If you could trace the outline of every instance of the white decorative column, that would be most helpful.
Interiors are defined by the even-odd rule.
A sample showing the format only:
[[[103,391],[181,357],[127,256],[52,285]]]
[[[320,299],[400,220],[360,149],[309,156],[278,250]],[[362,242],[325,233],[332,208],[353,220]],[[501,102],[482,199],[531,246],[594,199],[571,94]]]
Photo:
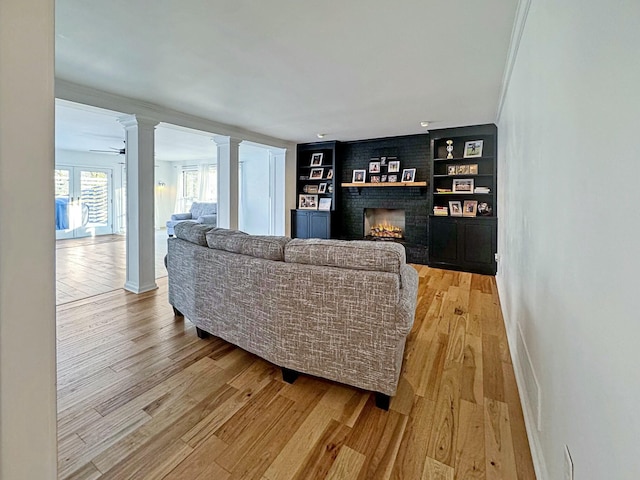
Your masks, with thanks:
[[[126,215],[127,221],[126,244],[126,280],[124,288],[134,293],[143,293],[157,288],[155,281],[155,210],[154,206],[155,196],[154,131],[158,122],[153,119],[136,115],[129,115],[118,119],[125,128],[126,154],[126,164],[127,210]]]
[[[286,163],[286,149],[270,149],[269,154],[271,166],[270,170],[272,175],[271,182],[273,190],[271,207],[274,214],[272,218],[271,230],[274,235],[285,236],[286,228],[286,222],[289,212],[286,208]]]
[[[239,187],[239,146],[242,140],[236,138],[224,136],[214,136],[213,141],[217,144],[218,180],[218,226],[223,228],[238,229],[238,215],[239,201],[238,197]]]
[[[0,425],[0,479],[5,480],[36,479],[55,479],[57,470],[56,441],[56,377],[55,258],[54,183],[54,0],[0,0]]]

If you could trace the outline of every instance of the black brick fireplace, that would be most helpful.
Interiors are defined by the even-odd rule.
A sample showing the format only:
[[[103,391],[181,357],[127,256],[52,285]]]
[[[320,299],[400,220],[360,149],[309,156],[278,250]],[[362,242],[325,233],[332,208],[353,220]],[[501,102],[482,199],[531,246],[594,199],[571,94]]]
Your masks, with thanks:
[[[364,217],[365,209],[391,209],[404,210],[404,237],[401,241],[405,245],[408,263],[427,264],[428,226],[429,200],[426,187],[363,187],[361,188],[343,188],[339,201],[339,207],[340,233],[339,237],[352,240],[364,238]],[[371,158],[386,156],[395,156],[400,162],[400,170],[407,168],[416,168],[415,181],[429,181],[429,134],[417,135],[387,138],[344,143],[342,149],[341,179],[341,183],[351,183],[353,169],[366,169]]]

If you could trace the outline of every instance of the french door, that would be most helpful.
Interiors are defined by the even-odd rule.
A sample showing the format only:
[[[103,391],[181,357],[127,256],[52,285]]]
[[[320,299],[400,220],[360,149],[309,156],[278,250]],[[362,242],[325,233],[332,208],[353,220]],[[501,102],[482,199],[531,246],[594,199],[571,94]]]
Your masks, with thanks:
[[[55,171],[55,197],[56,239],[74,238],[107,234],[113,233],[112,170],[108,169],[58,166]]]

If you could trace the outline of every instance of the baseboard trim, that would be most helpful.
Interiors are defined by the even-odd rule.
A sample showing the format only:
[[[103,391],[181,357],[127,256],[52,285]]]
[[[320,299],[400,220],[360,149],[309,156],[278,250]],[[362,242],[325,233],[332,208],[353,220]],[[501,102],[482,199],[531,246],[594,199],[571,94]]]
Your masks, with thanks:
[[[125,282],[124,289],[130,292],[137,294],[145,293],[154,290],[158,289],[158,285],[154,282],[151,284],[140,286],[131,282]]]
[[[523,412],[528,440],[531,451],[532,459],[537,480],[549,480],[548,472],[539,436],[538,426],[538,422],[534,412],[528,400],[528,394],[524,375],[517,350],[517,337],[519,329],[518,325],[507,316],[507,312],[502,307],[502,301],[500,307],[502,311],[506,330],[509,349]],[[502,281],[502,278],[497,276],[496,281],[499,298],[506,298],[505,288]]]

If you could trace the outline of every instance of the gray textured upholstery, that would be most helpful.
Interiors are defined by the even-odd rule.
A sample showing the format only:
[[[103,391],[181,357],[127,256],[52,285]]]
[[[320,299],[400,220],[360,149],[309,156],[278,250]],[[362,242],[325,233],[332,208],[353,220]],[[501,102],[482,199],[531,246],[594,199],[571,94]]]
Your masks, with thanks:
[[[278,245],[284,244],[284,262],[202,246],[180,238],[170,238],[168,242],[169,302],[200,328],[283,367],[389,395],[395,394],[402,364],[405,340],[414,321],[418,281],[417,271],[404,263],[403,246],[384,242],[341,242],[326,240],[303,246],[298,241],[274,240]],[[236,248],[242,251],[264,253],[265,237],[230,235]],[[324,243],[324,250],[334,250],[324,259],[338,267],[292,262],[294,257],[319,259],[318,252],[304,253],[306,248],[322,248]],[[373,270],[374,260],[365,261],[366,269],[349,268],[350,261],[360,266],[362,257],[382,257],[379,270]],[[253,247],[242,247],[254,241]],[[354,249],[346,244],[357,244]]]
[[[190,222],[181,222],[175,225],[174,230],[176,237],[203,246],[207,246],[206,233],[213,229],[214,225],[207,225]]]
[[[350,241],[311,239],[294,239],[288,245],[286,250],[285,261],[293,263],[299,263],[313,265],[343,267],[363,270],[393,272],[399,274],[402,265],[406,264],[406,256],[404,246],[393,242]]]
[[[221,235],[216,231],[211,231],[207,236],[208,247],[234,253],[239,253],[265,259],[280,261],[284,261],[284,255],[285,247],[291,239],[288,237],[266,236],[257,236],[242,234]]]

